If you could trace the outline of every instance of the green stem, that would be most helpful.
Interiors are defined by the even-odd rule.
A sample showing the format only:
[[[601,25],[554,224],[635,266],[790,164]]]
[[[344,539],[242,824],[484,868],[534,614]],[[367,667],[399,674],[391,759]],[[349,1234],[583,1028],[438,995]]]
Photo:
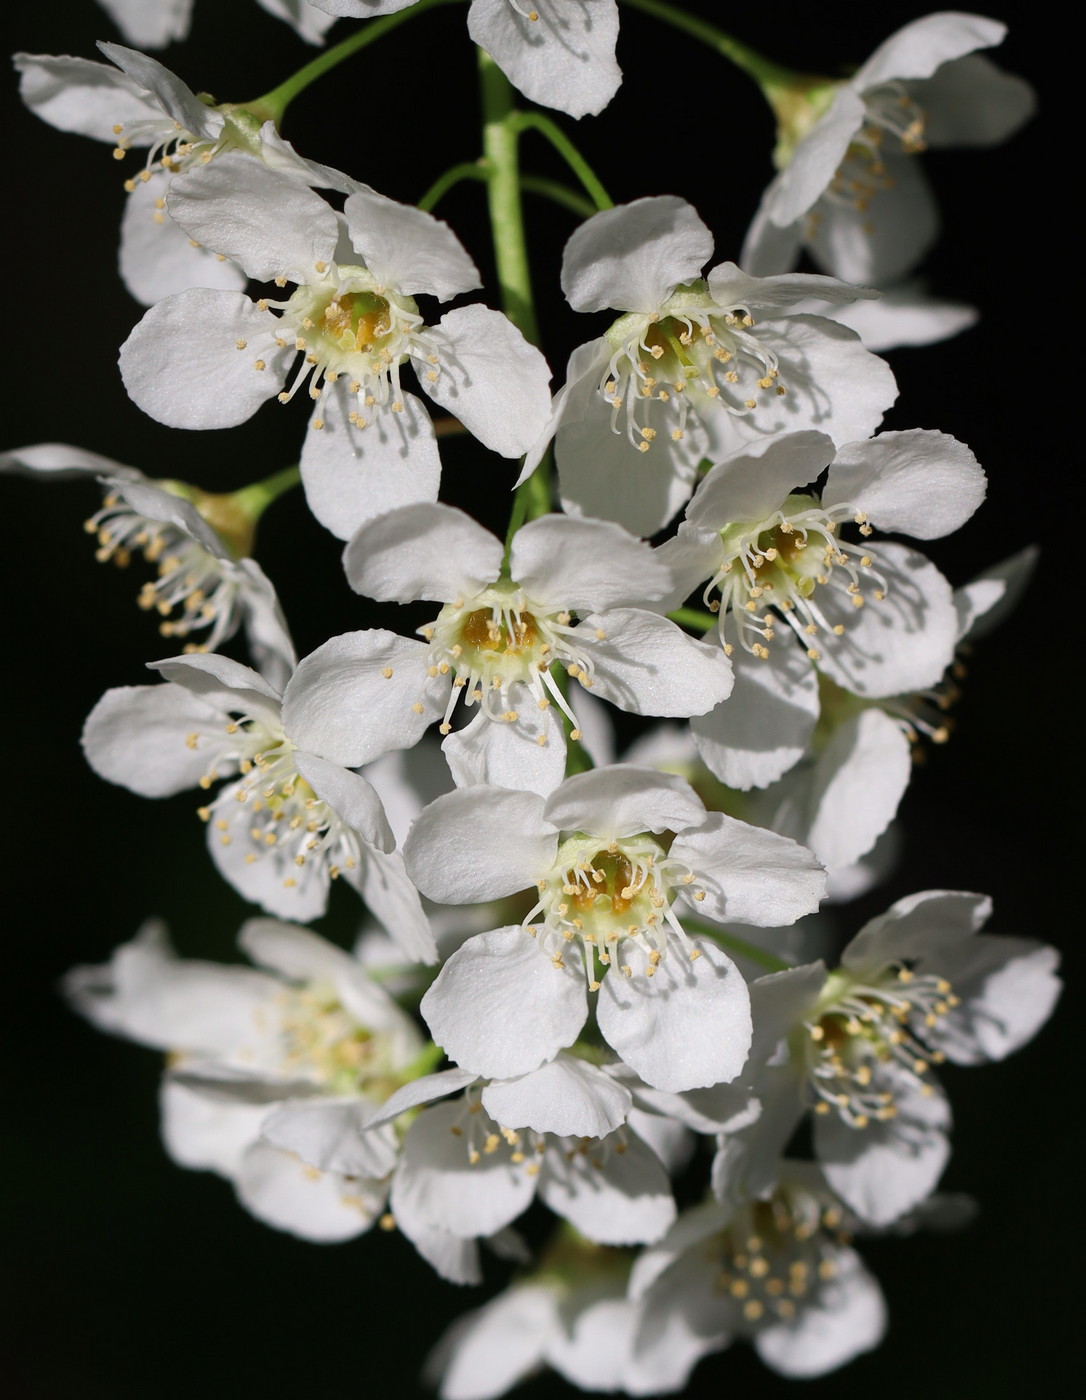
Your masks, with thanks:
[[[301,481],[299,466],[294,465],[273,474],[262,481],[241,489],[233,497],[238,507],[255,522],[269,505]]]
[[[545,177],[529,176],[521,176],[521,191],[537,194],[549,199],[553,202],[568,209],[582,219],[590,218],[597,210],[591,201],[560,182]]]
[[[496,63],[480,48],[478,55],[483,115],[483,149],[487,179],[488,205],[497,274],[504,312],[530,343],[538,345],[539,337],[533,299],[522,208],[518,145],[520,123],[512,86]],[[516,490],[505,545],[503,569],[507,568],[512,539],[521,524],[551,511],[549,454]]]
[[[666,615],[670,620],[681,626],[704,633],[710,630],[718,624],[720,615],[696,609],[683,607],[670,612]]]
[[[786,971],[791,964],[749,942],[701,921],[683,916],[681,922],[687,931],[706,936],[728,951],[746,959],[772,972]]]
[[[460,0],[419,0],[416,4],[398,12],[372,20],[340,43],[326,50],[263,96],[241,105],[262,120],[272,120],[278,129],[283,115],[291,101],[321,76],[406,21],[438,6],[460,2]]]
[[[800,76],[792,70],[776,63],[733,37],[710,22],[676,7],[664,0],[622,0],[629,6],[652,16],[688,34],[709,46],[749,75],[762,88],[794,85]]]
[[[517,123],[519,130],[535,130],[544,136],[563,159],[581,183],[595,206],[595,212],[611,209],[615,206],[602,183],[574,144],[557,123],[543,113],[533,112],[518,113]]]
[[[430,212],[449,190],[466,178],[485,182],[489,177],[486,169],[480,162],[464,162],[453,166],[442,174],[428,189],[418,202],[418,208],[425,212]]]

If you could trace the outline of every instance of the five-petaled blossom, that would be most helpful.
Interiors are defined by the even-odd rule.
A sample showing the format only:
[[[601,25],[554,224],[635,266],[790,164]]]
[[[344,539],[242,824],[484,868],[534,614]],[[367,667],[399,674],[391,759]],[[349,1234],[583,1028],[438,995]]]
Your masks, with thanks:
[[[556,708],[576,727],[575,713],[552,672],[556,666],[592,692],[631,712],[689,716],[710,709],[728,694],[732,680],[726,659],[644,606],[667,593],[671,576],[648,547],[613,523],[548,516],[523,525],[513,539],[506,565],[501,542],[468,516],[442,504],[422,503],[393,511],[363,526],[344,551],[348,579],[357,590],[385,601],[433,600],[445,605],[417,642],[380,628],[334,637],[306,659],[298,676],[306,685],[290,703],[289,723],[301,742],[354,767],[396,747],[412,747],[436,718],[445,737],[443,748],[458,786],[489,782],[550,793],[563,778],[567,746]],[[479,707],[473,722],[453,733],[454,710],[461,696],[466,707]]]
[[[407,502],[436,499],[441,466],[434,431],[422,402],[403,388],[400,376],[410,362],[428,396],[452,413],[493,452],[516,458],[538,437],[548,413],[547,362],[503,314],[478,305],[451,310],[433,327],[423,323],[414,295],[429,294],[443,301],[479,285],[478,271],[449,227],[428,214],[366,190],[353,193],[340,216],[312,190],[241,156],[226,156],[207,168],[176,179],[169,200],[170,216],[203,244],[231,257],[254,279],[295,289],[282,300],[250,299],[241,292],[193,288],[161,301],[146,314],[121,348],[120,365],[126,388],[139,407],[169,426],[208,429],[244,423],[270,396],[286,402],[302,389],[315,402],[301,462],[303,482],[313,514],[344,539],[365,519]]]
[[[723,1199],[756,1195],[774,1178],[778,1156],[806,1111],[814,1111],[813,1146],[829,1185],[857,1216],[874,1226],[888,1225],[916,1207],[934,1188],[949,1156],[950,1106],[929,1071],[944,1061],[966,1066],[1001,1059],[1029,1041],[1049,1016],[1061,989],[1056,949],[1035,940],[979,933],[991,913],[991,901],[976,894],[935,890],[906,897],[864,926],[844,949],[838,966],[830,972],[820,960],[757,979],[750,988],[756,1035],[750,1058],[752,1092],[774,1108],[744,1130],[723,1138],[714,1170],[714,1188]]]
[[[702,460],[718,461],[749,443],[802,428],[820,428],[839,443],[873,432],[897,393],[889,366],[865,349],[854,332],[824,317],[788,314],[797,303],[813,297],[836,304],[878,294],[816,275],[752,278],[728,261],[700,274],[713,251],[713,237],[690,204],[671,195],[638,200],[589,218],[568,241],[563,260],[562,287],[572,307],[585,313],[614,308],[627,311],[603,336],[574,350],[545,435],[527,456],[522,479],[540,459],[552,434],[564,506],[571,512],[616,520],[637,533],[651,535],[668,522],[690,494]]]
[[[791,841],[706,809],[685,780],[649,769],[616,765],[566,779],[547,800],[535,793],[483,786],[460,788],[435,800],[417,819],[403,848],[409,871],[421,892],[446,903],[466,903],[534,890],[534,901],[521,922],[474,936],[446,962],[420,1007],[435,1039],[460,1066],[485,1076],[511,1076],[535,1069],[575,1042],[589,1014],[587,991],[598,993],[596,1017],[601,1034],[621,1059],[653,1087],[676,1092],[735,1079],[746,1058],[751,1034],[746,984],[730,959],[712,941],[687,934],[681,920],[699,911],[730,924],[786,925],[815,908],[825,889],[824,872],[808,851]]]
[[[206,249],[171,220],[166,202],[174,177],[232,151],[274,169],[301,185],[327,187],[345,194],[364,187],[340,171],[303,158],[278,134],[275,125],[236,103],[214,104],[193,93],[182,80],[152,57],[114,43],[98,45],[116,67],[76,57],[16,54],[22,98],[34,113],[54,127],[112,144],[114,157],[122,161],[130,149],[148,149],[144,168],[124,182],[128,196],[122,223],[118,269],[132,297],[146,305],[192,286],[236,290],[244,285],[244,273],[219,251]]]
[[[253,523],[229,496],[199,492],[181,482],[150,479],[134,468],[67,444],[43,443],[0,454],[0,472],[15,470],[50,476],[93,475],[107,491],[101,508],[84,523],[98,541],[97,558],[125,567],[136,552],[156,566],[157,578],[144,584],[138,596],[139,607],[159,613],[161,635],[185,639],[186,651],[214,651],[242,626],[261,673],[275,681],[287,678],[297,662],[275,590],[258,563],[248,556],[253,534]]]
[[[576,117],[600,112],[615,94],[622,76],[614,55],[620,17],[616,0],[471,0],[468,16],[468,32],[473,42],[491,56],[511,81],[527,97],[541,105],[555,108]],[[414,5],[418,0],[309,0],[310,4],[329,15],[365,18],[394,13]]]
[[[776,157],[784,166],[765,192],[741,253],[744,265],[758,274],[787,272],[806,246],[818,266],[843,279],[887,287],[908,275],[928,250],[938,233],[938,211],[917,155],[929,147],[990,146],[1008,139],[1032,114],[1036,100],[1028,83],[1003,71],[975,51],[1002,43],[1007,26],[981,15],[943,11],[914,20],[888,38],[847,81],[816,80],[805,98],[787,94]]]
[[[187,655],[153,663],[167,684],[109,689],[89,715],[82,735],[85,756],[99,775],[146,797],[164,797],[198,786],[206,791],[222,780],[223,785],[198,813],[208,826],[209,851],[221,873],[237,890],[272,914],[306,921],[324,913],[331,879],[341,876],[362,895],[372,912],[411,957],[431,961],[435,955],[433,935],[405,870],[380,800],[369,781],[320,754],[295,745],[282,714],[297,687],[297,672],[281,693],[255,671],[220,655]]]
[[[306,929],[257,918],[242,927],[238,941],[257,969],[176,957],[160,922],[150,921],[104,965],[73,968],[65,980],[65,992],[75,1008],[102,1029],[167,1052],[169,1060],[161,1097],[163,1137],[170,1155],[182,1166],[214,1171],[232,1181],[242,1204],[265,1223],[316,1241],[352,1238],[370,1227],[383,1207],[399,1146],[392,1128],[370,1124],[383,1098],[410,1077],[424,1045],[414,1022],[377,986],[353,957]]]
[[[985,475],[968,448],[943,433],[915,430],[847,444],[836,453],[828,436],[810,432],[785,435],[756,454],[737,455],[710,471],[699,486],[676,536],[659,551],[674,568],[679,598],[703,582],[705,603],[720,614],[719,636],[733,663],[736,684],[727,702],[691,723],[696,743],[707,766],[732,787],[766,786],[794,765],[807,750],[819,713],[819,673],[852,694],[867,697],[894,696],[936,684],[950,663],[958,637],[958,620],[949,583],[924,556],[898,543],[869,544],[873,527],[926,539],[939,538],[962,525],[984,498]],[[844,537],[853,524],[861,537],[855,544]],[[812,485],[829,465],[821,492]]]

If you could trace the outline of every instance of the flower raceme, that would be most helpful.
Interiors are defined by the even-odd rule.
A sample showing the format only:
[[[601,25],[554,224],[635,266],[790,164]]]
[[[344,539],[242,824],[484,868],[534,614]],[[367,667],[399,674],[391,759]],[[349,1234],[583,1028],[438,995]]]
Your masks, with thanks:
[[[413,887],[408,881],[379,797],[366,779],[294,743],[282,716],[283,703],[292,693],[293,676],[282,695],[258,673],[220,655],[190,655],[155,663],[167,684],[108,690],[89,715],[83,734],[84,751],[96,773],[143,796],[164,797],[197,786],[207,792],[220,780],[224,784],[198,813],[207,825],[210,852],[221,873],[240,893],[274,914],[305,920],[319,916],[326,906],[330,881],[342,875],[360,894],[408,955],[425,961],[435,958],[433,937]]]
[[[836,454],[828,437],[810,432],[785,435],[756,454],[737,455],[710,471],[697,490],[676,535],[659,550],[676,577],[676,599],[702,583],[707,605],[720,614],[719,637],[732,660],[737,682],[727,702],[691,725],[706,766],[730,786],[746,789],[771,783],[803,757],[819,714],[819,672],[847,692],[864,697],[896,696],[937,684],[952,660],[960,629],[949,583],[921,554],[894,543],[871,545],[873,527],[935,539],[960,527],[984,498],[985,476],[969,449],[943,433],[916,430],[844,445]],[[829,464],[821,493],[811,487]],[[859,531],[858,543],[846,539],[851,525]]]
[[[825,889],[824,873],[811,854],[793,842],[707,810],[684,780],[652,770],[619,765],[566,779],[546,800],[535,793],[480,786],[463,788],[435,800],[417,819],[403,848],[412,878],[423,893],[447,903],[473,902],[535,889],[534,902],[522,923],[470,938],[445,964],[421,1005],[434,1038],[461,1067],[489,1077],[527,1073],[575,1041],[588,1014],[586,991],[598,994],[596,1014],[600,1032],[620,1057],[652,1087],[677,1092],[733,1079],[745,1061],[750,1035],[745,984],[732,963],[713,942],[686,934],[682,915],[691,909],[730,923],[786,925],[815,908]]]
[[[239,292],[193,288],[161,301],[147,313],[120,350],[121,372],[130,395],[145,412],[170,426],[207,429],[239,425],[271,396],[286,402],[300,391],[313,401],[312,428],[301,456],[303,482],[313,514],[344,539],[365,519],[409,501],[436,499],[440,464],[433,428],[420,400],[402,388],[401,373],[410,362],[428,396],[458,417],[489,449],[516,458],[538,437],[548,413],[546,361],[501,313],[476,305],[449,311],[436,326],[426,327],[414,297],[425,293],[443,301],[480,285],[474,265],[448,226],[424,213],[365,190],[350,195],[340,217],[311,189],[242,157],[231,156],[175,181],[169,200],[170,215],[202,244],[227,254],[255,280],[295,287],[283,300],[263,297],[254,302]]]
[[[397,747],[412,747],[436,718],[445,737],[443,747],[457,785],[487,782],[550,792],[564,776],[566,744],[556,710],[564,714],[579,739],[574,710],[552,672],[558,667],[595,694],[633,713],[685,715],[704,712],[729,693],[731,682],[728,660],[648,607],[668,590],[671,578],[649,547],[612,523],[550,516],[527,523],[514,535],[506,568],[501,542],[464,513],[438,503],[421,503],[390,512],[361,527],[343,556],[348,579],[357,590],[384,601],[431,600],[445,605],[417,642],[380,629],[336,636],[305,660],[301,676],[306,686],[290,704],[289,723],[301,742],[354,767]],[[479,713],[467,727],[451,732],[455,708],[459,699]]]
[[[693,208],[680,198],[667,196],[642,199],[592,217],[573,234],[564,253],[562,287],[576,311],[626,310],[605,335],[578,348],[570,359],[566,384],[556,397],[547,431],[527,456],[522,477],[535,467],[553,434],[564,508],[574,513],[616,520],[635,532],[650,536],[668,522],[689,496],[704,458],[715,463],[752,442],[803,428],[819,428],[839,443],[874,431],[897,391],[888,365],[863,348],[855,333],[823,317],[787,314],[798,303],[812,297],[836,304],[878,294],[826,278],[801,275],[758,279],[725,261],[701,275],[713,249],[712,236]]]
[[[302,158],[273,126],[238,103],[215,104],[205,95],[195,95],[182,80],[154,59],[121,45],[104,43],[99,46],[115,67],[76,57],[16,54],[22,99],[37,116],[55,127],[112,144],[115,159],[124,160],[130,150],[147,149],[144,167],[124,182],[128,196],[123,217],[119,261],[121,276],[133,298],[149,306],[164,297],[194,286],[236,291],[244,285],[244,273],[222,253],[205,248],[181,229],[168,214],[167,199],[175,176],[204,166],[229,152],[273,168],[297,184],[328,187],[346,194],[364,187],[341,172]]]

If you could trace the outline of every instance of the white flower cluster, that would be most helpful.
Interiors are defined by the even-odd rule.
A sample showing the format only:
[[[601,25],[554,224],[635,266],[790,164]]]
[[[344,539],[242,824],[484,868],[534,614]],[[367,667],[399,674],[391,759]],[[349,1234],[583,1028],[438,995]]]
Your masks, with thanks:
[[[396,1227],[445,1279],[479,1282],[481,1244],[522,1266],[511,1287],[455,1326],[430,1363],[445,1400],[486,1400],[544,1364],[583,1388],[643,1395],[680,1391],[698,1359],[745,1337],[784,1376],[818,1376],[879,1343],[886,1305],[851,1238],[964,1214],[960,1201],[934,1195],[949,1152],[950,1113],[935,1067],[1001,1059],[1038,1031],[1059,993],[1053,948],[981,931],[991,910],[982,895],[932,889],[900,899],[837,951],[817,909],[875,884],[918,741],[946,737],[943,714],[960,644],[1011,605],[1033,557],[1026,553],[957,590],[913,544],[957,532],[983,501],[986,477],[968,447],[938,430],[878,431],[898,388],[871,344],[932,339],[963,323],[899,289],[935,234],[916,155],[926,145],[1002,141],[1030,114],[1030,92],[975,52],[1000,42],[1003,27],[978,15],[939,14],[908,25],[845,82],[811,81],[782,124],[779,161],[739,261],[712,263],[714,238],[690,202],[670,194],[599,207],[565,243],[560,284],[572,311],[598,316],[556,392],[500,249],[517,231],[492,199],[504,313],[480,303],[433,309],[483,285],[474,262],[447,223],[297,153],[279,134],[275,106],[214,104],[142,52],[103,43],[112,66],[77,58],[19,55],[25,102],[51,125],[147,152],[123,219],[121,275],[147,310],[120,349],[120,371],[132,402],[166,427],[203,430],[241,426],[268,400],[309,399],[297,470],[224,496],[53,442],[5,452],[0,469],[95,476],[106,497],[88,523],[102,559],[142,556],[158,569],[139,597],[185,649],[150,663],[155,682],[109,689],[87,717],[82,747],[97,774],[146,798],[193,793],[214,866],[261,911],[240,932],[251,967],[178,958],[158,921],[65,984],[71,1003],[98,1027],[166,1052],[162,1134],[177,1163],[222,1174],[257,1219],[313,1241]],[[467,21],[492,89],[525,96],[576,117],[599,111],[618,90],[615,0],[472,0]],[[390,609],[428,604],[427,621],[334,635],[298,661],[273,585],[250,554],[260,512],[298,478],[311,513],[341,542],[348,587]],[[442,499],[441,437],[454,432],[521,467],[505,538]],[[413,0],[260,1],[314,43],[335,17],[393,17]],[[350,953],[302,926],[324,914],[335,882],[350,884],[377,924]],[[190,7],[108,3],[108,10],[147,44],[181,34]],[[537,1260],[514,1227],[535,1202],[564,1222]],[[660,721],[619,749],[613,711]],[[494,144],[482,170],[494,196],[511,173]],[[792,271],[804,247],[827,275]],[[243,636],[251,666],[219,651]]]

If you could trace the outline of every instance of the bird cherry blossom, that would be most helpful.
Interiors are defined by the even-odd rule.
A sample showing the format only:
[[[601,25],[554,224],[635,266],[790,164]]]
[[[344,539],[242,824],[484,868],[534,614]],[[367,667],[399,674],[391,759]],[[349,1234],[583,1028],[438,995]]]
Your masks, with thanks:
[[[804,101],[797,101],[793,89],[777,107],[781,128],[775,159],[784,167],[766,190],[742,250],[743,266],[761,275],[785,272],[795,265],[804,246],[820,268],[845,279],[887,288],[910,273],[936,239],[939,221],[933,196],[916,157],[929,147],[990,146],[1008,139],[1032,114],[1036,100],[1028,83],[1001,70],[975,51],[1001,44],[1007,30],[1002,23],[974,13],[941,12],[915,19],[884,41],[852,77],[844,81],[812,80]]]
[[[985,490],[985,475],[968,449],[945,434],[916,430],[849,444],[836,453],[825,434],[789,433],[755,455],[738,455],[714,468],[701,483],[676,534],[659,552],[675,568],[677,597],[705,579],[704,600],[720,616],[719,637],[732,659],[737,681],[728,702],[691,725],[703,760],[725,783],[743,789],[773,782],[803,756],[818,717],[820,673],[851,694],[867,697],[891,696],[937,684],[953,658],[959,625],[949,583],[923,556],[901,545],[868,543],[874,527],[933,539],[957,529],[979,505]],[[855,526],[861,538],[855,544],[847,538],[847,526]],[[830,463],[822,491],[812,486]]]
[[[197,786],[208,793],[218,782],[224,784],[198,811],[208,830],[209,850],[219,870],[235,888],[273,914],[309,920],[324,911],[331,881],[341,876],[361,893],[375,916],[410,955],[425,960],[435,957],[433,937],[413,886],[408,882],[378,795],[365,778],[296,745],[282,719],[283,700],[291,694],[293,676],[282,694],[257,673],[220,655],[188,655],[154,663],[167,684],[108,690],[87,718],[82,741],[89,763],[100,775],[146,797],[163,797]]]
[[[95,475],[106,491],[102,506],[84,524],[97,541],[96,558],[126,568],[135,552],[155,566],[157,577],[144,583],[137,598],[140,608],[159,614],[161,636],[183,639],[185,651],[214,651],[243,625],[260,670],[273,681],[286,679],[297,662],[275,590],[257,562],[250,557],[255,523],[241,492],[232,496],[207,493],[175,480],[152,480],[134,468],[67,444],[43,443],[0,454],[0,472],[14,470],[54,477]]]
[[[383,1208],[398,1148],[391,1128],[369,1125],[383,1098],[410,1077],[425,1048],[413,1021],[372,981],[354,958],[306,929],[255,918],[243,925],[238,942],[258,968],[177,958],[159,921],[150,921],[104,965],[74,968],[63,985],[71,1004],[98,1027],[169,1054],[161,1098],[163,1136],[170,1155],[182,1166],[214,1171],[232,1181],[242,1204],[263,1222],[313,1240],[350,1239],[371,1226]]]
[[[839,442],[872,432],[895,397],[896,385],[887,365],[864,349],[855,334],[827,318],[786,314],[806,297],[844,303],[876,293],[819,277],[752,278],[728,261],[700,275],[714,248],[710,232],[690,205],[671,195],[638,200],[592,217],[573,234],[564,253],[562,286],[576,311],[628,310],[601,338],[578,348],[570,359],[566,384],[556,398],[547,432],[525,460],[525,475],[539,461],[552,433],[565,509],[617,521],[646,536],[666,523],[690,495],[702,460],[718,461],[746,444],[795,429],[817,426]]]
[[[528,523],[515,534],[506,562],[501,541],[461,512],[437,503],[421,503],[390,512],[362,526],[345,549],[344,562],[351,586],[378,599],[405,603],[421,598],[445,603],[434,621],[420,628],[421,642],[376,629],[333,638],[304,662],[305,690],[291,704],[290,724],[299,736],[354,767],[392,748],[413,746],[435,718],[445,738],[443,748],[458,785],[486,782],[550,792],[563,777],[566,743],[556,710],[568,720],[574,742],[580,738],[574,709],[553,674],[559,667],[580,686],[628,711],[687,715],[706,711],[729,693],[731,673],[725,658],[646,607],[670,588],[670,576],[648,547],[613,523],[549,516]],[[471,723],[454,733],[452,723],[458,701],[479,711]]]
[[[441,467],[432,425],[422,403],[401,385],[402,370],[411,363],[425,392],[500,455],[516,458],[537,437],[546,418],[548,369],[542,356],[501,313],[476,305],[449,311],[436,326],[426,326],[414,297],[420,293],[444,300],[480,285],[474,265],[448,226],[421,211],[363,190],[348,197],[342,216],[297,181],[240,157],[225,156],[212,166],[175,180],[169,203],[171,216],[203,245],[225,253],[255,279],[295,288],[283,299],[193,288],[160,302],[147,313],[121,348],[120,367],[129,394],[146,413],[171,426],[206,429],[239,425],[271,396],[287,402],[300,392],[313,401],[312,428],[301,458],[303,482],[313,514],[344,539],[364,520],[406,502],[436,498]]]
[[[416,821],[404,847],[411,876],[424,894],[455,904],[536,891],[523,922],[470,938],[444,965],[420,1008],[436,1040],[459,1065],[486,1077],[527,1073],[575,1042],[588,1014],[587,992],[598,993],[596,1016],[601,1034],[625,1062],[653,1087],[676,1092],[730,1080],[741,1070],[749,1043],[746,986],[731,962],[712,941],[688,935],[682,924],[683,911],[696,910],[733,923],[788,924],[815,907],[824,890],[824,873],[807,851],[792,842],[716,813],[708,813],[689,785],[673,775],[621,765],[568,778],[546,800],[533,792],[465,787],[434,801]]]

